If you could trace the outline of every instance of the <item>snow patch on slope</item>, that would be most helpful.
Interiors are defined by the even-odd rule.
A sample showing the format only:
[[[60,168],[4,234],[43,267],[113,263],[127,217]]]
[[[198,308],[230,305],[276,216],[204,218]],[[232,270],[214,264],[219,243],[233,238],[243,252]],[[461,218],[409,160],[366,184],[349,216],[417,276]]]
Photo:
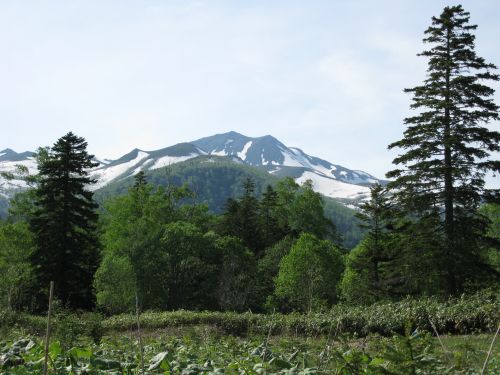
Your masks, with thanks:
[[[305,171],[300,177],[295,180],[298,183],[302,185],[306,180],[311,180],[315,191],[320,193],[328,197],[337,198],[357,199],[362,198],[367,198],[371,190],[367,187],[350,184],[322,176],[313,172]]]
[[[37,174],[38,170],[37,163],[34,157],[30,157],[25,160],[21,161],[12,161],[0,162],[0,172],[6,172],[15,173],[17,170],[17,166],[19,165],[23,166],[27,168],[30,175],[33,174]]]
[[[28,157],[27,159],[18,161],[6,161],[0,162],[0,172],[5,172],[11,174],[13,177],[13,179],[7,179],[0,175],[0,194],[4,197],[8,199],[16,193],[29,187],[25,179],[25,172],[19,173],[18,166],[22,166],[27,168],[28,175],[34,175],[38,173],[38,169],[36,159],[33,157]]]
[[[91,187],[91,190],[96,190],[104,186],[135,166],[138,163],[143,160],[149,156],[149,154],[143,151],[139,151],[136,158],[124,163],[114,166],[110,167],[106,167],[100,168],[94,171],[91,176],[99,181]]]
[[[214,151],[210,152],[210,155],[221,156],[226,156],[228,155],[226,151],[224,150],[219,151],[213,150]]]
[[[298,167],[303,167],[304,165],[300,163],[297,159],[295,155],[285,151],[282,151],[282,154],[284,158],[283,165],[282,163],[283,166]]]
[[[302,150],[297,148],[291,147],[289,148],[293,154],[290,154],[286,152],[284,154],[285,158],[284,165],[299,167],[303,167],[311,169],[330,178],[336,178],[333,173],[336,169],[336,167],[332,165],[330,168],[328,168],[320,164],[315,164],[310,161],[308,157],[304,154]]]
[[[173,156],[165,156],[158,159],[155,162],[149,169],[152,170],[172,165],[173,164],[188,160],[197,156],[199,155],[196,153],[192,153],[186,156],[177,157]]]
[[[238,152],[237,155],[240,159],[245,160],[246,160],[246,155],[253,142],[254,141],[248,141],[244,146],[241,152]]]

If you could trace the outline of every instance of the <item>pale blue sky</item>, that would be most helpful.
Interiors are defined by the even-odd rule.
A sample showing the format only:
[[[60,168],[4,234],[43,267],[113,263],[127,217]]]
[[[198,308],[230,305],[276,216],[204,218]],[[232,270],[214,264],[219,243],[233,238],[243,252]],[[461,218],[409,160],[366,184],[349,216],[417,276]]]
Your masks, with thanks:
[[[0,5],[0,149],[9,147],[18,151],[33,150],[42,145],[49,145],[70,130],[86,138],[91,152],[101,157],[116,158],[136,147],[151,150],[217,133],[234,130],[250,136],[273,135],[288,145],[302,148],[305,152],[354,169],[361,169],[381,177],[390,167],[396,152],[387,152],[386,145],[401,138],[404,129],[403,118],[409,114],[410,97],[401,90],[419,84],[425,76],[426,60],[415,56],[424,48],[421,40],[432,16],[440,13],[443,7],[457,2],[433,0],[420,1],[314,1],[201,1],[179,0],[108,1],[104,0],[33,1],[1,0]],[[476,46],[479,55],[500,66],[500,0],[465,0],[460,3],[471,13],[471,21],[479,25]]]

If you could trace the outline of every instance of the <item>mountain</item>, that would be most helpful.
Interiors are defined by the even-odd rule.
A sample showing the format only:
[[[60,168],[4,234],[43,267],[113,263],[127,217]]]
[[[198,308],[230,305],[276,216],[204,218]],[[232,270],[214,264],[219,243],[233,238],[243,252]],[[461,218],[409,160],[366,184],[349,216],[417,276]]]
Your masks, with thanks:
[[[172,185],[177,186],[187,183],[194,196],[189,202],[206,204],[212,212],[219,213],[223,211],[228,198],[242,196],[244,179],[251,178],[255,183],[255,193],[258,197],[264,192],[268,184],[275,185],[280,179],[261,168],[253,167],[242,162],[237,162],[229,157],[210,155],[202,155],[172,165],[168,168],[161,168],[149,171],[146,175],[148,182],[156,186]],[[344,246],[351,248],[355,246],[362,237],[362,233],[354,216],[355,211],[331,198],[325,198],[325,215],[331,219],[344,240]],[[101,203],[114,196],[126,193],[136,180],[130,176],[124,179],[115,180],[104,187],[96,191],[95,196],[97,201]]]
[[[337,202],[341,200],[345,204],[351,204],[368,197],[370,183],[378,182],[385,183],[367,173],[346,168],[307,154],[298,148],[288,147],[270,135],[252,138],[235,132],[230,132],[200,139],[187,143],[181,143],[154,151],[135,149],[115,160],[94,158],[99,165],[90,171],[92,176],[99,182],[91,188],[96,190],[96,199],[101,203],[115,195],[125,193],[134,181],[133,176],[142,170],[146,172],[148,180],[155,185],[164,185],[168,184],[181,185],[186,182],[195,194],[193,201],[207,204],[212,212],[221,212],[228,198],[241,195],[242,182],[249,177],[256,181],[256,194],[260,195],[267,184],[276,184],[279,178],[288,176],[301,183],[308,179],[312,179],[314,188],[325,196],[325,210],[343,236],[345,246],[352,247],[357,243],[361,235],[354,216],[354,211]],[[17,153],[9,148],[0,152],[0,216],[5,216],[9,199],[17,192],[26,188],[25,173],[37,174],[37,166],[34,152]]]
[[[106,164],[102,164],[97,168],[92,171],[91,176],[99,181],[92,188],[97,189],[104,187],[112,181],[121,180],[134,175],[140,171],[150,171],[161,168],[199,156],[207,153],[190,143],[180,143],[176,145],[153,151],[144,151],[137,148],[117,159]]]
[[[386,183],[363,171],[349,169],[342,166],[333,164],[327,161],[307,154],[299,148],[288,147],[275,138],[269,135],[253,138],[245,136],[236,132],[229,132],[195,140],[191,143],[206,151],[209,155],[228,156],[237,157],[247,164],[265,169],[270,173],[280,177],[288,176],[292,177],[299,183],[303,183],[308,179],[312,180],[315,190],[328,197],[355,200],[366,199],[369,194],[369,186],[374,183]]]
[[[0,152],[0,198],[9,199],[17,192],[27,188],[27,184],[22,176],[25,174],[37,174],[37,164],[33,152],[25,151],[27,152],[18,153],[10,149],[5,149]]]
[[[301,184],[308,179],[312,180],[314,189],[327,197],[339,199],[347,203],[355,203],[369,197],[369,185],[378,182],[384,184],[385,182],[365,172],[347,168],[307,154],[299,148],[288,147],[272,136],[250,137],[232,131],[224,134],[218,134],[193,141],[179,144],[153,151],[135,149],[115,160],[95,158],[99,165],[91,171],[91,176],[98,181],[91,189],[98,190],[112,183],[117,183],[130,177],[141,171],[149,172],[202,156],[225,157],[232,163],[249,165],[275,177],[292,177]],[[20,165],[31,174],[36,174],[37,166],[33,152],[17,153],[9,148],[0,152],[0,189],[0,199],[7,200],[16,192],[26,188],[27,184],[23,177],[23,172],[16,167]]]

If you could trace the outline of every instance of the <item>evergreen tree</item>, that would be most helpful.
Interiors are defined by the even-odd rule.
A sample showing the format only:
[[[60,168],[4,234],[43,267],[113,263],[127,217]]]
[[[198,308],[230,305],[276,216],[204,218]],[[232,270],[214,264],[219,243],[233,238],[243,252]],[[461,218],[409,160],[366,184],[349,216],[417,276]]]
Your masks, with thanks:
[[[405,167],[388,172],[387,177],[396,179],[390,184],[399,200],[415,217],[441,217],[440,228],[444,238],[442,264],[447,292],[454,293],[461,289],[467,270],[475,271],[473,266],[479,258],[475,252],[478,248],[477,241],[484,233],[485,224],[476,214],[477,208],[488,192],[484,187],[484,175],[488,170],[499,171],[500,162],[489,160],[490,153],[500,150],[500,133],[486,129],[483,125],[499,118],[498,109],[492,98],[494,90],[482,83],[486,81],[497,81],[499,76],[490,72],[497,67],[476,55],[474,48],[474,36],[471,32],[478,26],[469,24],[469,15],[461,6],[445,7],[440,17],[432,17],[432,24],[426,31],[425,43],[429,43],[431,48],[419,54],[428,58],[428,75],[423,84],[405,91],[413,94],[412,109],[419,110],[416,115],[405,119],[406,129],[403,139],[389,145],[390,149],[397,147],[405,151],[393,161]]]
[[[93,194],[87,187],[96,181],[89,177],[88,169],[98,165],[92,161],[93,157],[86,152],[87,142],[83,139],[70,132],[57,141],[51,149],[39,159],[39,172],[40,178],[35,197],[35,209],[30,219],[30,226],[34,236],[35,248],[31,256],[31,260],[35,277],[34,294],[39,297],[44,297],[41,303],[45,304],[45,293],[51,280],[55,282],[55,296],[65,305],[75,308],[91,308],[94,303],[92,284],[93,275],[98,265],[98,241],[96,235],[97,205],[93,200]]]
[[[370,188],[371,200],[362,204],[359,212],[355,215],[361,222],[360,226],[368,230],[368,232],[364,240],[365,253],[369,269],[370,281],[374,289],[380,288],[381,275],[380,274],[380,262],[387,262],[391,260],[386,251],[389,234],[388,229],[393,225],[391,222],[391,210],[387,193],[384,188],[379,184],[375,184]]]
[[[135,181],[133,186],[137,189],[142,188],[147,185],[146,176],[145,177],[145,172],[141,170],[134,176],[134,181]]]
[[[255,255],[260,256],[262,253],[261,235],[259,229],[259,200],[254,196],[255,192],[255,183],[251,178],[247,178],[243,183],[243,195],[236,200],[231,198],[226,202],[226,209],[222,216],[221,223],[221,230],[222,234],[236,237],[241,239],[244,243]]]
[[[259,221],[262,244],[263,249],[273,245],[284,237],[289,230],[289,228],[281,226],[278,215],[278,195],[271,185],[267,185],[266,191],[263,194],[259,206]]]

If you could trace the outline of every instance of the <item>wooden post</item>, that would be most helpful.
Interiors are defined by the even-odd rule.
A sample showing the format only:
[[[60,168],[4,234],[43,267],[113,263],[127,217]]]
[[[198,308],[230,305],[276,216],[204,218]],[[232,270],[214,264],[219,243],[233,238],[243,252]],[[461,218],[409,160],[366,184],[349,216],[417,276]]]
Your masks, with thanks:
[[[48,365],[48,357],[49,343],[50,337],[51,321],[52,305],[53,295],[54,283],[52,280],[50,283],[49,294],[48,315],[47,321],[47,325],[45,341],[45,351],[43,375],[47,375]]]
[[[493,338],[484,363],[481,373],[481,375],[485,374],[489,358],[493,349],[494,344],[497,337],[499,333],[500,329],[500,323],[497,328],[496,332]]]
[[[141,365],[142,375],[144,375],[144,368],[143,349],[142,338],[140,325],[139,312],[139,308],[138,295],[136,292],[136,318],[138,333],[139,339],[140,353],[140,357]]]

